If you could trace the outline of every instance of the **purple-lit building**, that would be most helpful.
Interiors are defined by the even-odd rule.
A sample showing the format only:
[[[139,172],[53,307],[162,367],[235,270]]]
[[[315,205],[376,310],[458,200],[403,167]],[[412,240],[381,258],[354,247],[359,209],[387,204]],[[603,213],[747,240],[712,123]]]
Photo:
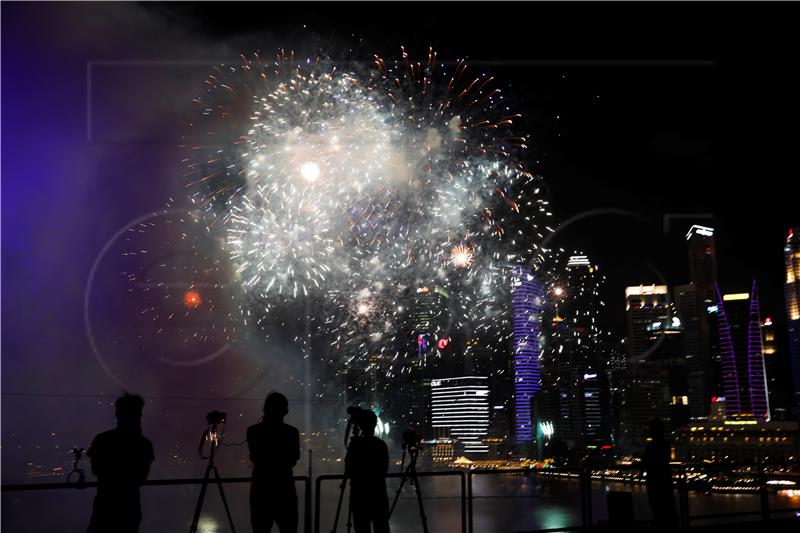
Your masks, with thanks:
[[[534,436],[532,424],[532,405],[534,397],[541,387],[541,376],[539,360],[540,352],[541,315],[543,307],[543,284],[526,266],[518,265],[514,267],[512,282],[513,348],[515,429],[517,445],[532,443]]]
[[[760,313],[755,279],[750,293],[721,294],[717,287],[717,309],[718,347],[721,358],[722,374],[722,384],[726,405],[726,414],[729,418],[736,416],[750,416],[762,420],[770,420],[770,415],[763,350]]]

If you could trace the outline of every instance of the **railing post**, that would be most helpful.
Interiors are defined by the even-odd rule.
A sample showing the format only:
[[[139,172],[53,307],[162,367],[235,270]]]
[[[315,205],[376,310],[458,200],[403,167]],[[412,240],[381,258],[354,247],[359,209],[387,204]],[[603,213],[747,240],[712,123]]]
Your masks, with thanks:
[[[591,528],[593,524],[592,493],[592,473],[591,466],[587,464],[586,477],[586,502],[588,525]]]
[[[468,527],[472,527],[467,525],[467,507],[466,477],[463,471],[459,472],[461,495],[461,529],[462,533],[467,533]],[[469,518],[469,522],[471,525],[471,515]]]
[[[308,448],[308,473],[305,490],[305,501],[306,503],[304,511],[304,533],[311,533],[312,529],[311,520],[311,503],[312,495],[311,484],[313,479],[312,460],[312,450]]]
[[[579,473],[578,477],[579,481],[579,490],[581,497],[581,506],[582,528],[586,529],[591,527],[593,522],[592,509],[591,484],[591,470],[588,461],[582,461],[579,467]]]
[[[688,482],[686,469],[685,465],[681,465],[681,468],[679,480],[679,489],[680,519],[681,521],[680,526],[685,529],[688,529],[690,525],[690,516],[688,492]]]
[[[466,475],[467,479],[467,493],[468,521],[468,533],[473,533],[473,497],[472,476],[473,474],[471,470],[468,470]]]
[[[320,489],[322,480],[322,476],[318,476],[315,482],[314,500],[315,510],[314,529],[314,533],[320,533],[321,508],[321,504],[320,499],[321,491]]]
[[[578,477],[579,483],[579,489],[581,504],[581,524],[583,529],[589,528],[589,523],[587,509],[585,481],[585,464],[582,462],[579,467],[579,473]]]
[[[762,464],[759,468],[760,494],[762,519],[765,521],[770,521],[770,510],[767,486],[766,466]]]

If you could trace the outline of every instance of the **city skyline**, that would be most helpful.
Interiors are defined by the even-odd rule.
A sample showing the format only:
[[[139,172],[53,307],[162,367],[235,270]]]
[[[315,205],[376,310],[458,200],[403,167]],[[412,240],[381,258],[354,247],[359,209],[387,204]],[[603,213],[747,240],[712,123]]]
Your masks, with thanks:
[[[454,9],[454,5],[392,5],[385,17],[370,9],[321,4],[3,4],[2,391],[3,485],[64,481],[88,461],[71,455],[114,424],[114,401],[124,390],[144,396],[143,429],[156,451],[150,479],[193,479],[202,467],[196,444],[208,412],[228,413],[218,460],[224,475],[245,478],[252,473],[244,432],[263,415],[264,397],[275,390],[288,397],[287,423],[297,428],[301,450],[293,474],[308,475],[309,491],[343,468],[355,405],[376,413],[376,435],[387,443],[390,471],[419,450],[420,468],[443,476],[423,483],[442,510],[457,502],[437,484],[462,478],[464,515],[489,486],[503,497],[478,503],[476,531],[508,530],[517,511],[528,521],[512,527],[571,526],[546,506],[581,500],[584,526],[593,478],[607,491],[647,492],[647,482],[635,469],[671,459],[685,496],[715,495],[691,508],[713,513],[724,495],[800,489],[800,180],[794,178],[795,133],[782,130],[800,119],[793,77],[792,19],[769,7],[757,13],[732,5],[725,21],[714,7],[530,4]],[[4,526],[14,529],[30,512],[26,499],[4,495]],[[167,528],[178,529],[181,495],[158,500]],[[734,460],[763,465],[763,477],[723,471]],[[542,498],[542,517],[518,502],[521,495]]]

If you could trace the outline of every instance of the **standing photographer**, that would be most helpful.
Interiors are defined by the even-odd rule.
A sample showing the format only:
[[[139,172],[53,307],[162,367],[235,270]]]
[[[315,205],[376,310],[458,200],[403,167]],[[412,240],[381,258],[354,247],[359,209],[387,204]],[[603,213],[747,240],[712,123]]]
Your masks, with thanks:
[[[140,396],[126,394],[115,401],[116,428],[99,434],[95,437],[87,454],[91,461],[92,472],[97,477],[98,485],[89,530],[93,533],[137,533],[142,518],[139,490],[141,483],[146,480],[154,457],[153,445],[142,433],[141,422],[144,401]]]
[[[288,399],[280,393],[272,393],[265,399],[263,421],[248,428],[247,433],[247,440],[253,467],[253,480],[250,493],[251,521],[254,533],[270,533],[273,523],[277,524],[280,533],[296,533],[298,525],[297,497],[295,489],[292,470],[300,457],[299,433],[297,429],[283,421],[288,412]]]
[[[373,435],[377,424],[377,417],[373,411],[359,409],[353,422],[361,431],[361,435],[356,435],[351,439],[345,459],[345,474],[351,484],[351,496],[350,505],[355,533],[389,533],[389,506],[386,488],[386,476],[389,464],[388,450],[385,442]]]

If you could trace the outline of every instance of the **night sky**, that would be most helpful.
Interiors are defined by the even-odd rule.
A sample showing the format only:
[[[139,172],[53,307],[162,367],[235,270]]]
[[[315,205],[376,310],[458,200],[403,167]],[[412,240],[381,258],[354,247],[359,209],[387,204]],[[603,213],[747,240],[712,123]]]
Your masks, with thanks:
[[[800,180],[796,166],[798,109],[796,20],[785,5],[717,4],[442,4],[265,5],[3,4],[2,31],[2,355],[4,479],[19,477],[19,464],[53,431],[69,431],[66,447],[112,423],[107,401],[94,402],[94,396],[115,397],[120,391],[91,354],[84,325],[84,293],[90,269],[109,238],[129,222],[183,198],[178,133],[192,89],[201,83],[213,62],[235,60],[242,51],[293,48],[304,54],[318,48],[368,61],[373,52],[393,56],[403,44],[414,57],[422,57],[432,45],[444,61],[467,57],[475,69],[495,74],[533,138],[529,165],[546,179],[557,220],[604,208],[556,235],[554,245],[587,252],[608,276],[609,321],[622,337],[624,285],[665,281],[671,286],[689,281],[684,235],[693,222],[717,228],[718,262],[723,290],[747,289],[755,276],[762,290],[762,313],[771,315],[783,333],[782,246],[788,227],[800,224]],[[253,361],[243,356],[228,377],[205,368],[178,391],[173,381],[152,385],[146,376],[127,377],[147,392],[167,388],[190,397],[199,392],[192,384],[213,376],[215,386],[202,385],[206,395],[259,394],[274,383],[267,381],[252,389]],[[117,293],[100,289],[94,328],[106,331],[116,328]],[[86,417],[86,402],[21,396],[15,393],[87,395],[100,414]],[[197,421],[185,430],[192,435],[204,410],[193,408]],[[93,91],[87,100],[87,78]],[[162,440],[175,440],[167,430]],[[118,258],[108,259],[112,271]]]

